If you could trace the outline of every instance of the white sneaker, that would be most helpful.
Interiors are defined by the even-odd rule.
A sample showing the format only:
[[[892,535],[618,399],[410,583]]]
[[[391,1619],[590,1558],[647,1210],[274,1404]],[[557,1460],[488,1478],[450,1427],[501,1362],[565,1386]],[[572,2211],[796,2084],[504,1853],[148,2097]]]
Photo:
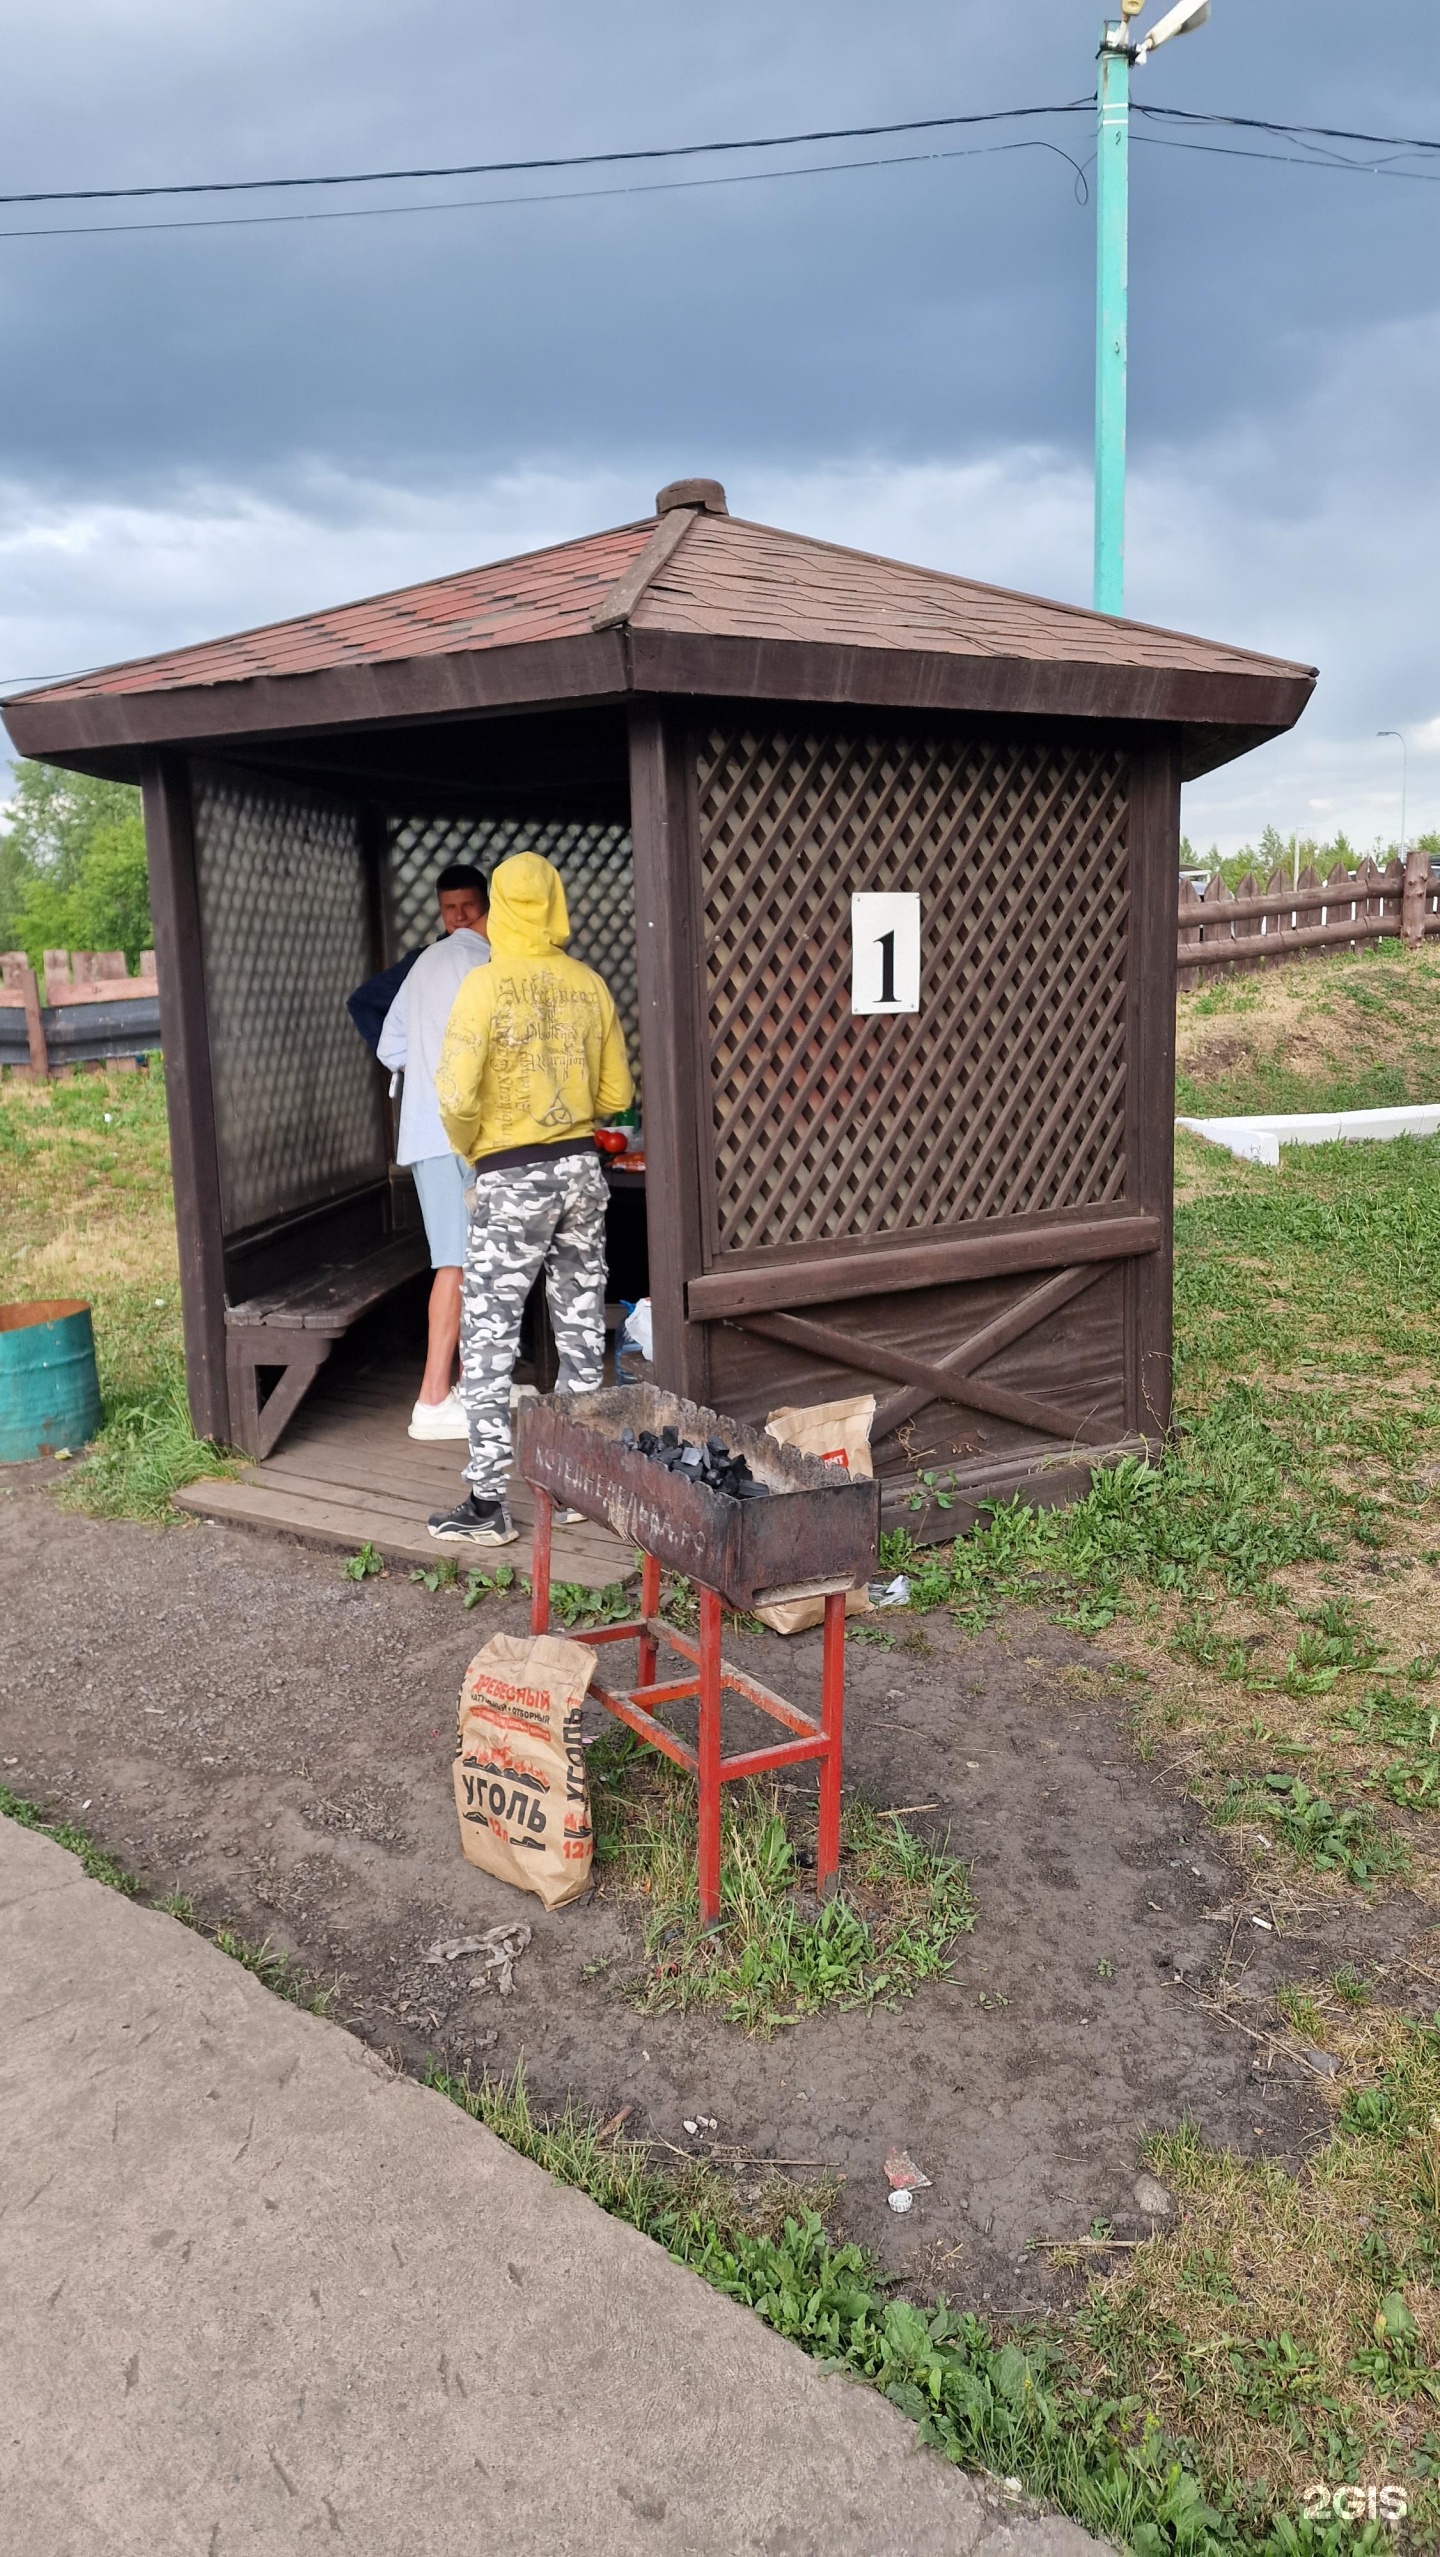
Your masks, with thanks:
[[[418,1440],[468,1440],[469,1432],[468,1422],[457,1388],[452,1388],[443,1401],[435,1406],[416,1401],[408,1427],[408,1437]]]

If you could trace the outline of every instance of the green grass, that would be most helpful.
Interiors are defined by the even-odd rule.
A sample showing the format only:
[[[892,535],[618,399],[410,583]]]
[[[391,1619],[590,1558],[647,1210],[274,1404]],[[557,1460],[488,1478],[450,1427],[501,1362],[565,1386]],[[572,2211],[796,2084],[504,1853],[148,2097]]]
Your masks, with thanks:
[[[146,1388],[107,1397],[104,1425],[89,1449],[67,1477],[60,1492],[61,1506],[99,1516],[168,1520],[174,1491],[200,1476],[232,1473],[235,1466],[224,1450],[195,1436],[190,1420],[182,1368],[173,1368]]]
[[[333,2014],[339,1993],[339,1982],[321,1989],[303,1965],[273,1945],[268,1937],[255,1942],[224,1926],[211,1927],[200,1917],[190,1896],[174,1889],[154,1905],[212,1943],[216,1948],[251,1973],[268,1990],[307,2012],[327,2018]]]
[[[1262,1367],[1276,1373],[1343,1365],[1347,1354],[1373,1375],[1415,1360],[1434,1362],[1440,1343],[1440,1140],[1401,1138],[1390,1142],[1282,1148],[1278,1169],[1222,1164],[1214,1186],[1176,1208],[1176,1329],[1179,1378],[1186,1397],[1201,1395],[1215,1378]],[[1431,1425],[1440,1418],[1438,1401],[1426,1414]]]
[[[597,1589],[580,1584],[552,1581],[550,1592],[551,1621],[569,1630],[583,1628],[586,1624],[601,1625],[622,1622],[632,1616],[638,1603],[634,1591],[621,1581]]]
[[[1019,1499],[991,1506],[983,1523],[951,1547],[912,1548],[900,1533],[886,1539],[884,1563],[911,1576],[911,1608],[949,1607],[964,1629],[977,1632],[1010,1603],[1048,1603],[1063,1620],[1087,1631],[1102,1630],[1145,1588],[1193,1600],[1209,1591],[1269,1593],[1283,1567],[1333,1554],[1354,1499],[1335,1479],[1333,1458],[1354,1427],[1351,1412],[1331,1413],[1310,1401],[1233,1383],[1190,1423],[1156,1464],[1133,1458],[1097,1473],[1090,1494],[1068,1506],[1038,1511]]]
[[[992,1508],[981,1525],[953,1547],[910,1548],[902,1534],[885,1539],[883,1562],[911,1574],[913,1607],[947,1606],[973,1631],[1014,1600],[1046,1601],[1085,1630],[1100,1630],[1147,1589],[1189,1599],[1279,1592],[1278,1576],[1291,1567],[1385,1546],[1394,1522],[1420,1513],[1416,1470],[1440,1437],[1440,1396],[1428,1379],[1440,1359],[1440,1141],[1286,1149],[1278,1171],[1227,1165],[1210,1190],[1177,1210],[1176,1342],[1177,1438],[1156,1464],[1130,1459],[1097,1475],[1089,1496],[1065,1508],[1038,1513],[1019,1500]]]
[[[316,2015],[330,2015],[338,1995],[338,1984],[320,1989],[302,1966],[266,1939],[258,1942],[241,1937],[229,1928],[209,1926],[198,1914],[192,1899],[175,1888],[152,1904],[202,1936],[260,1980],[272,1992]],[[0,1815],[49,1839],[76,1857],[87,1877],[129,1898],[145,1898],[143,1884],[76,1823],[48,1816],[43,1807],[0,1784]]]
[[[818,1906],[806,1893],[814,1862],[815,1814],[786,1808],[778,1788],[757,1782],[727,1784],[722,1793],[721,1914],[715,1930],[701,1929],[696,1899],[694,1783],[624,1731],[605,1735],[588,1755],[598,1870],[605,1879],[643,1906],[647,1968],[635,1990],[644,2007],[685,2011],[706,2008],[751,2032],[765,2033],[828,2007],[865,2007],[910,1997],[925,1980],[946,1976],[957,1938],[975,1925],[967,1868],[920,1839],[897,1818],[853,1799],[842,1811],[840,1889]]]
[[[1324,955],[1264,972],[1216,980],[1179,1001],[1180,1063],[1176,1083],[1176,1108],[1183,1116],[1374,1107],[1440,1098],[1440,950],[1433,941],[1413,954],[1384,941],[1358,953]]]
[[[545,2168],[559,2182],[583,2190],[608,2213],[643,2231],[683,2261],[692,2261],[719,2240],[738,2242],[744,2234],[780,2233],[788,2213],[805,2204],[806,2196],[778,2171],[763,2183],[753,2201],[741,2202],[732,2179],[704,2158],[678,2158],[658,2166],[646,2145],[608,2131],[597,2116],[571,2100],[547,2119],[533,2109],[522,2065],[509,2077],[460,2078],[431,2063],[425,2079],[520,2153]]]
[[[1412,1860],[1406,1841],[1381,1830],[1369,1804],[1352,1804],[1340,1809],[1326,1795],[1314,1793],[1296,1773],[1273,1772],[1258,1783],[1233,1776],[1225,1793],[1210,1806],[1212,1819],[1221,1827],[1237,1823],[1258,1824],[1277,1833],[1300,1860],[1317,1873],[1335,1873],[1362,1887],[1379,1878],[1406,1874]]]
[[[1331,2129],[1294,2174],[1268,2158],[1245,2161],[1209,2147],[1188,2124],[1149,2143],[1149,2163],[1178,2198],[1182,2218],[1173,2236],[1138,2253],[1110,2284],[1092,2291],[1078,2331],[1112,2386],[1141,2393],[1158,2423],[1193,2440],[1198,2460],[1254,2525],[1299,2497],[1307,2480],[1401,2482],[1420,2506],[1412,2544],[1435,2544],[1440,2437],[1440,2019],[1426,2026],[1377,2009],[1360,2016],[1324,1984],[1309,1996],[1292,1989],[1281,2003],[1298,2034],[1337,2053],[1344,2075]]]
[[[76,1856],[88,1878],[101,1883],[129,1898],[138,1895],[141,1884],[109,1853],[96,1845],[86,1832],[71,1822],[51,1818],[40,1806],[0,1784],[0,1817],[7,1817],[21,1827],[35,1831]]]
[[[1114,2319],[1096,2285],[1073,2352],[1052,2333],[1028,2330],[1007,2339],[975,2315],[885,2297],[886,2285],[862,2248],[832,2243],[819,2211],[800,2207],[778,2179],[758,2214],[741,2206],[729,2181],[700,2161],[657,2166],[642,2144],[607,2136],[595,2117],[570,2104],[549,2123],[534,2111],[521,2073],[476,2084],[433,2068],[428,2082],[562,2183],[578,2187],[817,2360],[879,2389],[943,2458],[1020,2486],[1143,2557],[1223,2557],[1333,2557],[1378,2547],[1380,2535],[1308,2524],[1281,2498],[1237,2477],[1183,2433],[1168,2429],[1152,2412],[1154,2331],[1142,2308],[1128,2323]],[[1413,2355],[1413,2337],[1402,2331],[1398,2344]]]
[[[11,1300],[74,1296],[91,1305],[104,1416],[100,1434],[65,1478],[64,1505],[106,1516],[167,1519],[172,1492],[199,1475],[227,1470],[223,1453],[193,1435],[186,1403],[163,1070],[158,1059],[147,1072],[79,1074],[40,1086],[0,1079],[0,1297]]]

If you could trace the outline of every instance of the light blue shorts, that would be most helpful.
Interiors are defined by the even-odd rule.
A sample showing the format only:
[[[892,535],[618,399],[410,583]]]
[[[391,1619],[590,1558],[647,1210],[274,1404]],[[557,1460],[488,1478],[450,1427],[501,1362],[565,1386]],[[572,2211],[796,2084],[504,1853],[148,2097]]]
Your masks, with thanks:
[[[473,1177],[469,1167],[454,1152],[415,1161],[411,1166],[430,1250],[432,1268],[465,1266],[468,1225],[464,1191]]]

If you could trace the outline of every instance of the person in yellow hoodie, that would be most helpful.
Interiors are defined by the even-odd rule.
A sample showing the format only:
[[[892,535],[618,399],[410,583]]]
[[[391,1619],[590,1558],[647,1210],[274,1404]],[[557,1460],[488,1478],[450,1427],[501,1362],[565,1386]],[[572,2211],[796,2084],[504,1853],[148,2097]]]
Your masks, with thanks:
[[[510,1387],[524,1304],[543,1268],[562,1391],[594,1391],[603,1378],[606,1186],[594,1138],[595,1124],[628,1108],[634,1088],[615,1004],[600,976],[562,951],[570,932],[563,885],[553,865],[531,851],[502,861],[491,877],[488,927],[491,963],[463,980],[449,1017],[434,1078],[441,1122],[454,1151],[476,1165],[462,1297],[460,1391],[469,1424],[468,1493],[456,1509],[430,1516],[429,1531],[441,1541],[496,1545],[515,1541],[506,1499],[511,1460]]]

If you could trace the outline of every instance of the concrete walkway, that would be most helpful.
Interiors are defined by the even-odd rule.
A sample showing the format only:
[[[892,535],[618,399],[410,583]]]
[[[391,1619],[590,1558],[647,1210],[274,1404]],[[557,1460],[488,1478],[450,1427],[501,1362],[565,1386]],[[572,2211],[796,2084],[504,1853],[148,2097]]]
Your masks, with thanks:
[[[57,1846],[0,1818],[0,2496],[5,2546],[34,2557],[209,2557],[349,2548],[360,2557],[628,2557],[631,2551],[783,2557],[1084,2557],[1098,2545],[1072,2524],[1007,2514],[974,2482],[916,2446],[912,2428],[876,2394],[817,2366],[641,2237],[516,2155],[440,2097],[396,2076],[344,2030],[290,2009],[197,1935],[90,1882]]]

